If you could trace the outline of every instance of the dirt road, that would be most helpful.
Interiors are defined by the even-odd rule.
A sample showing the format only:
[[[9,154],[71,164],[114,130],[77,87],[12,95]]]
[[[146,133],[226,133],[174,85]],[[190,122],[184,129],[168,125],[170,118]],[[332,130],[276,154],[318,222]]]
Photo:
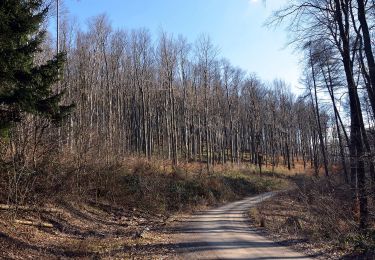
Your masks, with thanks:
[[[258,231],[249,227],[245,214],[248,209],[257,203],[272,196],[274,193],[266,193],[258,196],[252,197],[217,208],[194,215],[184,224],[180,227],[175,238],[178,242],[180,254],[179,259],[306,259],[313,259],[296,252],[291,249],[269,240]]]

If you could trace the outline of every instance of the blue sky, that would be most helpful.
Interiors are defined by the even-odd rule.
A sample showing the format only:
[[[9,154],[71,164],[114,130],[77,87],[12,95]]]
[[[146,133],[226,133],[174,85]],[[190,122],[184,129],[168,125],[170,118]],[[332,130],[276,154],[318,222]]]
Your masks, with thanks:
[[[288,41],[285,29],[281,27],[276,29],[263,27],[263,24],[272,11],[284,5],[288,0],[267,0],[266,4],[261,0],[65,0],[64,5],[71,16],[76,18],[81,26],[85,26],[88,18],[103,13],[107,14],[114,28],[134,29],[143,27],[149,29],[151,33],[157,35],[161,29],[176,36],[180,34],[185,36],[192,44],[201,33],[208,34],[220,51],[220,56],[227,58],[232,64],[252,73],[256,73],[260,78],[266,81],[271,81],[275,78],[280,78],[291,84],[294,92],[298,93],[300,69],[298,54],[294,53],[292,47],[285,47]]]

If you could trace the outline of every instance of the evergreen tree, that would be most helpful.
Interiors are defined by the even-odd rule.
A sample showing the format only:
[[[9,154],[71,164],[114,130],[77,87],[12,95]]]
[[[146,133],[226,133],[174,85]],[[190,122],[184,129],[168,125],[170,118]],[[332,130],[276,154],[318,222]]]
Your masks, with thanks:
[[[43,0],[1,0],[0,3],[0,130],[8,129],[14,123],[21,121],[24,114],[32,114],[42,116],[50,119],[54,122],[60,122],[63,117],[69,113],[71,106],[60,106],[59,103],[64,93],[53,93],[52,87],[59,79],[59,75],[65,60],[65,55],[61,52],[53,58],[42,65],[35,65],[34,60],[35,54],[42,51],[40,46],[44,39],[46,32],[40,28],[46,17],[48,10],[48,6],[44,6]]]

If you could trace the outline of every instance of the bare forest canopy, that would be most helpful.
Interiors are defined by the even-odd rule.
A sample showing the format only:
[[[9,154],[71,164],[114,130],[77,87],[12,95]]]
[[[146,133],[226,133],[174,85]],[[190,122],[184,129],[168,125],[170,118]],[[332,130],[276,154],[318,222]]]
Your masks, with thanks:
[[[62,149],[72,153],[83,154],[91,150],[104,160],[131,154],[171,159],[175,165],[180,161],[198,161],[207,163],[207,169],[216,163],[236,162],[269,163],[276,165],[282,163],[292,168],[295,160],[302,159],[304,163],[313,162],[318,166],[321,162],[318,144],[316,117],[314,108],[309,100],[297,99],[290,91],[286,83],[277,79],[268,86],[255,76],[231,65],[229,61],[219,58],[219,52],[208,36],[203,35],[192,45],[183,37],[174,37],[162,31],[155,41],[147,30],[143,29],[128,32],[124,30],[113,30],[106,16],[97,16],[90,20],[90,31],[84,32],[79,30],[73,34],[66,21],[61,25],[59,48],[67,53],[67,61],[61,86],[66,92],[66,99],[75,103],[76,109],[68,122],[60,129],[57,137],[60,141]],[[329,116],[323,115],[324,138],[328,138]],[[330,147],[330,154],[337,154],[337,142],[333,137]]]

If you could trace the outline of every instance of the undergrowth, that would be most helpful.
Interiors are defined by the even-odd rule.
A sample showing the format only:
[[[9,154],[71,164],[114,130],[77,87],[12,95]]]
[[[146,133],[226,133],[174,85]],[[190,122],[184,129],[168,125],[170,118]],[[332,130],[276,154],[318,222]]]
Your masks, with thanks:
[[[218,166],[209,173],[203,170],[205,165],[196,163],[182,164],[177,167],[172,167],[169,162],[158,160],[150,161],[140,158],[128,158],[124,161],[112,163],[101,163],[90,161],[84,164],[80,163],[78,168],[72,161],[65,161],[57,163],[49,163],[48,167],[40,168],[39,173],[34,175],[32,180],[27,179],[30,175],[23,176],[23,183],[29,183],[22,204],[30,204],[57,203],[62,197],[71,200],[99,202],[104,201],[116,205],[132,208],[139,208],[158,213],[168,214],[179,211],[186,211],[203,206],[212,206],[242,198],[242,197],[272,190],[285,188],[288,184],[287,179],[266,174],[260,175],[250,166],[236,166],[226,165]],[[6,203],[6,175],[0,184],[4,187],[1,200]]]
[[[141,160],[133,164],[123,165],[115,171],[113,192],[107,196],[103,196],[103,198],[113,200],[114,203],[124,204],[162,213],[166,213],[190,210],[202,206],[211,206],[238,199],[245,196],[277,189],[281,189],[287,186],[287,181],[283,179],[264,176],[260,176],[254,172],[244,169],[234,169],[228,168],[218,171],[210,173],[198,171],[181,166],[181,167],[166,168],[155,163],[145,161]]]
[[[375,220],[372,215],[370,222],[370,226],[368,230],[364,231],[358,229],[358,216],[353,206],[353,201],[349,191],[350,187],[340,181],[332,179],[329,181],[323,178],[320,179],[304,177],[296,179],[297,189],[283,193],[268,201],[262,203],[255,208],[250,210],[249,214],[254,223],[267,229],[272,233],[284,239],[292,241],[306,241],[314,247],[318,251],[324,252],[330,255],[336,254],[342,256],[347,254],[360,257],[357,259],[374,259],[365,257],[370,254],[372,258],[375,254]],[[374,201],[370,198],[369,205],[369,211],[374,212]]]

